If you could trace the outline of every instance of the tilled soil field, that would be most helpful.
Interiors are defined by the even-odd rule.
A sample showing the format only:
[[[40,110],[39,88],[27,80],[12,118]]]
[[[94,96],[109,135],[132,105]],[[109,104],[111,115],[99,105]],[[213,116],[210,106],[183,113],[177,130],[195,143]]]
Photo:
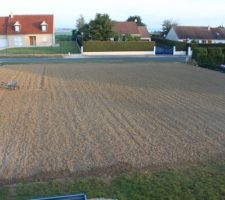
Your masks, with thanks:
[[[46,179],[66,176],[107,175],[112,175],[133,169],[152,169],[189,164],[224,158],[225,154],[225,74],[178,63],[153,63],[89,63],[5,65],[0,67],[0,81],[15,79],[19,81],[20,89],[13,91],[0,90],[0,184],[6,184],[24,180]]]

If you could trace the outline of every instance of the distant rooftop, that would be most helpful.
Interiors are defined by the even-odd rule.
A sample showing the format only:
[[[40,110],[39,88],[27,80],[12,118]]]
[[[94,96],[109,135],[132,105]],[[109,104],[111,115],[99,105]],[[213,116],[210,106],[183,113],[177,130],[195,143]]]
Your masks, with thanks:
[[[205,39],[220,40],[224,40],[225,38],[225,28],[215,28],[203,26],[177,26],[173,27],[179,39]]]
[[[113,31],[120,34],[124,34],[139,35],[144,38],[150,37],[150,35],[146,27],[147,26],[139,26],[134,22],[113,22]]]

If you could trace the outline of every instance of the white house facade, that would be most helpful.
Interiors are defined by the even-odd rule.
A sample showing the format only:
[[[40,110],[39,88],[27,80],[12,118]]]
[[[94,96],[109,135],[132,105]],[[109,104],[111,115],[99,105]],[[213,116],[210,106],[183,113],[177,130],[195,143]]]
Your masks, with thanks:
[[[55,43],[54,20],[54,19],[53,15],[12,15],[12,14],[7,17],[0,17],[0,49],[7,48],[21,47],[40,46],[53,46]]]
[[[206,43],[224,43],[225,45],[225,28],[221,27],[217,28],[206,27],[188,26],[176,26],[172,27],[166,37],[166,39],[175,41],[186,42]]]

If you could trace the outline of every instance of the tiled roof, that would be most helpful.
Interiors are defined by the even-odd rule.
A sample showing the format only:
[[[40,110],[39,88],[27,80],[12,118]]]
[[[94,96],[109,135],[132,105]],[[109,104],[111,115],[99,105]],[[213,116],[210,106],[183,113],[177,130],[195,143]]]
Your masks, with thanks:
[[[7,25],[8,17],[0,17],[0,35],[6,35],[7,31]]]
[[[114,22],[113,25],[113,31],[120,34],[135,34],[139,35],[139,32],[138,27],[135,22]]]
[[[6,35],[23,34],[52,34],[54,30],[54,19],[53,15],[15,15],[12,17],[0,17],[0,35]],[[46,32],[43,32],[41,28],[41,24],[44,20],[48,25],[48,28]],[[15,32],[14,24],[17,22],[19,22],[20,26],[21,24],[20,31],[21,32]]]
[[[205,27],[187,26],[175,26],[174,29],[179,39],[201,39],[216,40],[220,40],[225,39],[225,28],[215,28]]]
[[[150,36],[150,35],[146,27],[147,26],[138,26],[138,30],[142,38],[149,38]]]

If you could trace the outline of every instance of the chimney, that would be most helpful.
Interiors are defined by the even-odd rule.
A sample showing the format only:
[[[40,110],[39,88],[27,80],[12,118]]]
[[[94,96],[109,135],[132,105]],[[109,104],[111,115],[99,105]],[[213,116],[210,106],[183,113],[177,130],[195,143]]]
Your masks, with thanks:
[[[9,17],[12,18],[14,17],[13,12],[10,12],[10,13]]]
[[[208,25],[208,31],[212,30],[211,29],[210,25],[209,27]]]

